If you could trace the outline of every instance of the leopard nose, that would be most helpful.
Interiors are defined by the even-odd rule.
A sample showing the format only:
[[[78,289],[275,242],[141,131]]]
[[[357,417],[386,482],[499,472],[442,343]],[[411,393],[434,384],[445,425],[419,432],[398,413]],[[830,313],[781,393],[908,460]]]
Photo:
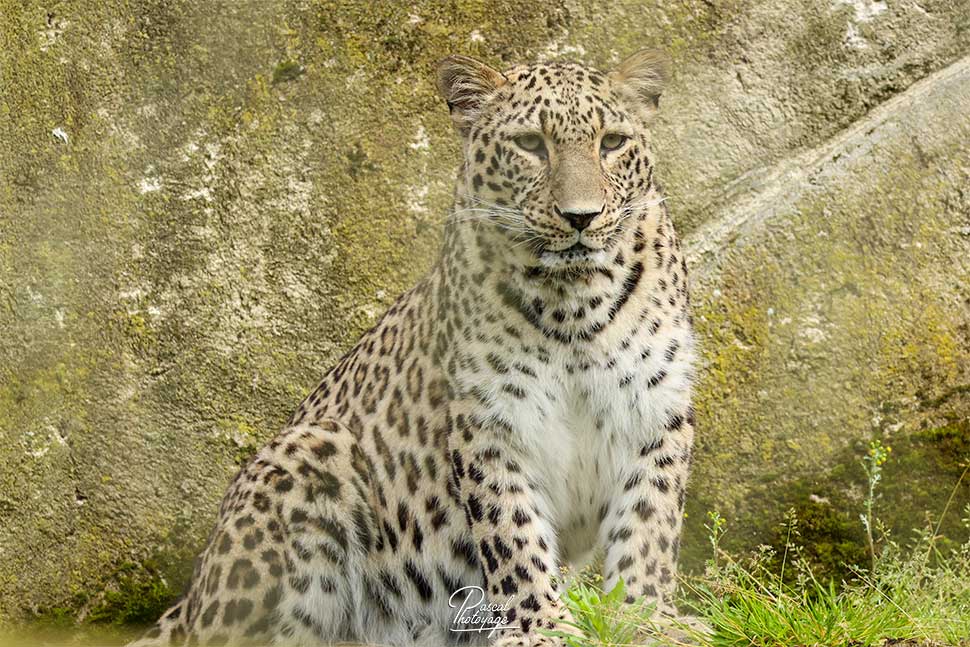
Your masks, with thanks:
[[[602,210],[596,211],[561,211],[558,206],[554,206],[555,212],[564,219],[574,228],[578,231],[582,231],[587,228],[592,221],[600,214]]]

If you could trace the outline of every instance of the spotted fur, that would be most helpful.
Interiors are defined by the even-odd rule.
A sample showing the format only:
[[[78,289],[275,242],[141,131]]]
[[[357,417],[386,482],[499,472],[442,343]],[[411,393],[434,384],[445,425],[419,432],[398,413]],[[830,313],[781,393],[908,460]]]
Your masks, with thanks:
[[[305,645],[357,641],[394,645],[433,645],[485,639],[484,635],[450,632],[449,596],[461,586],[480,585],[495,603],[512,599],[508,628],[491,639],[501,647],[563,645],[538,629],[564,626],[569,614],[559,600],[559,568],[601,554],[607,588],[623,576],[631,598],[645,596],[669,613],[694,425],[690,399],[694,352],[685,261],[655,177],[648,127],[665,75],[657,56],[638,53],[608,75],[578,64],[523,65],[501,73],[471,59],[451,56],[439,65],[439,86],[461,137],[464,159],[440,257],[428,275],[399,299],[338,363],[296,410],[286,428],[237,475],[222,504],[217,523],[184,598],[169,610],[139,645],[266,641]]]

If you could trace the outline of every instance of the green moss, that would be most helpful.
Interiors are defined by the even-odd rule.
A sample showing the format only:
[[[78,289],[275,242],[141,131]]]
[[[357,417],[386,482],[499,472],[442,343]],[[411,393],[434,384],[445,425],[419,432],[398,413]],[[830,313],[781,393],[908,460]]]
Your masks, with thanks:
[[[234,462],[241,466],[247,463],[256,453],[262,445],[264,441],[262,433],[244,420],[237,418],[218,420],[218,427],[222,436],[226,439],[231,450]]]
[[[933,448],[955,464],[965,464],[970,462],[970,419],[962,419],[937,427],[921,431],[914,434],[917,439],[926,441],[931,444]]]
[[[76,626],[78,609],[82,607],[87,600],[87,595],[76,595],[65,604],[45,608],[38,610],[31,620],[32,627],[38,630],[50,630],[54,631],[70,629]]]
[[[921,391],[916,394],[921,399],[923,408],[934,409],[949,402],[953,398],[966,395],[970,397],[970,384],[959,385],[945,388],[941,394],[935,397],[929,398]]]
[[[272,79],[273,83],[277,83],[295,80],[305,73],[305,68],[297,62],[292,60],[285,60],[276,65],[273,71]]]
[[[115,588],[105,591],[101,599],[91,610],[86,619],[90,623],[105,623],[117,625],[140,624],[149,624],[158,619],[177,597],[178,593],[172,589],[161,575],[158,566],[149,561],[138,564],[128,563],[122,564],[114,575]]]
[[[771,562],[776,573],[781,573],[781,560],[785,559],[787,543],[800,547],[800,555],[812,568],[816,576],[822,581],[833,580],[837,582],[855,578],[853,567],[865,567],[869,561],[864,532],[857,516],[820,499],[816,498],[803,500],[792,507],[794,518],[793,533],[789,535],[789,523],[778,522],[767,543],[775,550]],[[785,568],[786,580],[790,583],[795,581],[796,569]],[[789,553],[786,560],[789,566],[794,555]]]

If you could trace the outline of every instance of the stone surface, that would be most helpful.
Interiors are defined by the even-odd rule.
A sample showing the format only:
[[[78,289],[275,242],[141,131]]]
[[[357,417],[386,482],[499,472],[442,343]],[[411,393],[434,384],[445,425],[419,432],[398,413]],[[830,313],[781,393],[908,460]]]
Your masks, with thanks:
[[[704,511],[716,508],[733,520],[736,546],[768,541],[788,505],[855,518],[863,482],[858,460],[870,437],[895,446],[881,503],[887,520],[903,529],[942,509],[970,449],[970,194],[970,76],[970,1],[682,2],[447,3],[84,1],[0,0],[0,522],[0,624],[40,618],[138,621],[179,590],[213,519],[221,492],[240,462],[276,431],[326,368],[433,259],[459,153],[431,80],[434,60],[451,52],[473,54],[495,64],[566,56],[603,66],[644,45],[669,50],[675,74],[656,124],[657,147],[673,212],[690,244],[705,365],[699,391],[699,447],[684,551],[688,566],[704,558]],[[966,484],[954,493],[954,510],[970,500]]]

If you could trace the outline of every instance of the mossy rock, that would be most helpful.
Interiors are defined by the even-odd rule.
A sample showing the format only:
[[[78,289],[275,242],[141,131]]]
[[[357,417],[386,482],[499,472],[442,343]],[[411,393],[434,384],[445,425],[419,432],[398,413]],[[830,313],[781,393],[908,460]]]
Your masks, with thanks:
[[[572,58],[606,66],[640,47],[659,46],[673,54],[673,76],[654,125],[658,165],[679,228],[692,246],[742,193],[782,187],[781,196],[803,195],[789,210],[802,217],[763,224],[755,242],[735,232],[710,260],[730,269],[694,292],[704,357],[698,393],[698,448],[684,552],[685,568],[703,563],[705,510],[716,507],[735,522],[738,548],[769,540],[788,505],[799,506],[825,477],[846,488],[845,511],[858,505],[858,457],[871,436],[890,436],[959,425],[917,443],[921,449],[885,487],[904,524],[951,491],[964,437],[966,394],[944,388],[968,384],[965,245],[966,184],[965,101],[940,100],[900,106],[906,125],[832,153],[800,185],[772,172],[778,163],[826,141],[970,51],[967,3],[940,3],[928,12],[911,3],[887,3],[881,14],[860,18],[850,3],[657,1],[540,3],[464,1],[436,3],[105,1],[0,0],[0,214],[0,291],[0,623],[28,622],[40,613],[56,626],[91,614],[106,626],[148,617],[185,582],[234,471],[277,431],[318,378],[434,260],[460,151],[433,82],[434,61],[450,53],[473,54],[499,66],[526,60]],[[805,346],[799,334],[830,333],[828,322],[844,330],[839,347]],[[818,519],[818,533],[842,537],[839,523]],[[828,192],[804,196],[805,184]]]
[[[156,621],[178,596],[162,575],[157,565],[151,562],[144,562],[137,564],[129,562],[121,565],[112,579],[116,584],[112,589],[106,590],[87,615],[86,621],[94,624],[107,623],[118,625],[147,625]]]
[[[942,462],[952,469],[966,468],[970,463],[970,418],[964,418],[939,426],[919,431],[913,437],[938,454]]]
[[[768,543],[773,548],[773,556],[769,563],[772,572],[779,575],[783,573],[785,582],[791,584],[796,581],[797,573],[791,562],[797,557],[790,547],[798,547],[798,558],[802,559],[820,581],[825,582],[831,580],[837,583],[855,579],[860,572],[868,569],[871,562],[864,531],[858,515],[832,506],[828,500],[818,497],[813,497],[790,509],[791,513],[776,525]]]

